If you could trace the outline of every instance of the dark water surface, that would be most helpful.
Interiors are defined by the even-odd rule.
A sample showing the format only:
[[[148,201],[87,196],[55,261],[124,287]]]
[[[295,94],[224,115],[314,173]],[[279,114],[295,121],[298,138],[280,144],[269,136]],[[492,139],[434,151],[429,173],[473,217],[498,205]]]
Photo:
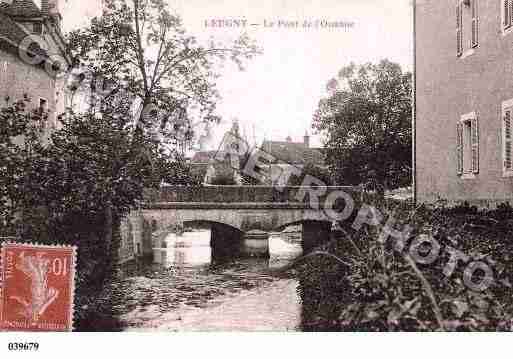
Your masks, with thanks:
[[[117,281],[113,283],[110,292],[113,316],[119,324],[121,330],[152,331],[290,331],[299,330],[301,322],[301,306],[297,291],[298,282],[291,271],[285,273],[277,270],[302,254],[301,244],[276,234],[270,238],[271,259],[233,259],[218,263],[212,256],[209,231],[186,232],[181,238],[170,234],[160,248],[154,248],[154,262],[138,262],[124,269]]]

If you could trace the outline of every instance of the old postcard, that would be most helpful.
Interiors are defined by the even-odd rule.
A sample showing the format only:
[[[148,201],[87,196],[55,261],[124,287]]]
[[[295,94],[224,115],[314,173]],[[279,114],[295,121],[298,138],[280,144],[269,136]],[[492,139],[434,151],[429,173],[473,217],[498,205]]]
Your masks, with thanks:
[[[122,338],[144,333],[152,337],[172,332],[273,333],[352,332],[508,332],[513,329],[512,283],[513,88],[509,77],[513,67],[513,0],[83,0],[0,0],[0,318],[1,331],[14,335],[69,331],[79,339],[84,332],[123,332]],[[45,342],[32,339],[7,342],[7,352],[41,351]]]

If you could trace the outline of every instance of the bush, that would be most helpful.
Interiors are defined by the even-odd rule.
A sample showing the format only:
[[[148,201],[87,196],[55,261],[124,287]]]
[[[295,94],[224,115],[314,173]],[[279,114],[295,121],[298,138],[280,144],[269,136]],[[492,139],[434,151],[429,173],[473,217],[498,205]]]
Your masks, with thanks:
[[[506,273],[510,273],[513,268],[512,252],[513,248],[513,209],[508,205],[503,205],[492,211],[480,211],[467,205],[454,208],[438,208],[432,209],[422,206],[413,211],[410,207],[400,204],[394,208],[396,218],[403,219],[393,227],[400,228],[407,223],[414,228],[404,248],[409,248],[414,238],[422,234],[430,235],[444,248],[454,248],[468,255],[468,261],[483,261],[493,270],[494,280],[489,288],[481,292],[471,290],[462,281],[465,265],[459,264],[449,278],[443,274],[451,255],[442,250],[437,260],[430,265],[416,264],[406,251],[400,252],[394,249],[391,241],[381,244],[377,239],[382,228],[363,227],[359,232],[350,229],[338,240],[330,242],[324,249],[342,259],[348,266],[321,257],[313,258],[299,269],[300,291],[304,306],[303,325],[305,330],[370,331],[496,331],[511,330],[511,319],[513,312],[512,288]],[[383,202],[379,208],[386,207]]]
[[[291,176],[288,185],[291,186],[301,186],[304,180],[307,175],[311,176],[318,180],[322,181],[325,185],[330,186],[335,185],[331,174],[328,169],[309,163],[307,163],[304,167],[301,172],[302,172],[301,176]]]
[[[236,181],[234,180],[233,176],[220,174],[222,175],[217,175],[217,176],[213,178],[210,184],[213,185],[226,186],[237,185]]]

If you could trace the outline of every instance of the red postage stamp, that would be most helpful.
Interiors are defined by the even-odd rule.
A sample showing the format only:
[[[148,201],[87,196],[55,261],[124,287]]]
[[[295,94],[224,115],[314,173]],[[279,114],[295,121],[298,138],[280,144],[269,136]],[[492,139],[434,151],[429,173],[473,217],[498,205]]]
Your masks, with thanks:
[[[73,327],[73,310],[75,283],[76,247],[63,246],[50,246],[7,243],[2,246],[1,254],[0,291],[0,329],[7,331],[71,331]]]

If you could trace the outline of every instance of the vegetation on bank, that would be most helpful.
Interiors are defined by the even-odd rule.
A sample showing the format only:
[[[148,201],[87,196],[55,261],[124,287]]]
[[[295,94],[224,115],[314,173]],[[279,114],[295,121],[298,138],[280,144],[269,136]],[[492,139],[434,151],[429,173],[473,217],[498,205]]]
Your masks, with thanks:
[[[303,329],[310,331],[510,331],[513,327],[513,293],[509,277],[513,267],[513,208],[504,204],[493,210],[482,210],[466,205],[453,208],[420,206],[414,209],[404,202],[374,202],[373,206],[383,213],[393,213],[398,220],[394,227],[400,229],[408,223],[413,229],[402,252],[395,250],[391,238],[383,244],[378,240],[383,226],[373,227],[364,225],[359,231],[352,229],[350,224],[344,226],[344,232],[336,239],[325,245],[323,249],[341,259],[344,264],[326,256],[312,257],[298,268],[300,284],[299,289],[303,304]],[[440,256],[431,264],[414,263],[408,251],[414,239],[423,234],[431,236],[441,245]],[[485,291],[474,291],[464,284],[464,271],[470,262],[484,262],[493,272],[493,281]],[[451,250],[458,250],[468,256],[467,260],[451,261]],[[477,283],[484,278],[484,271],[476,270],[472,278],[473,282]],[[419,248],[428,256],[431,247]]]

